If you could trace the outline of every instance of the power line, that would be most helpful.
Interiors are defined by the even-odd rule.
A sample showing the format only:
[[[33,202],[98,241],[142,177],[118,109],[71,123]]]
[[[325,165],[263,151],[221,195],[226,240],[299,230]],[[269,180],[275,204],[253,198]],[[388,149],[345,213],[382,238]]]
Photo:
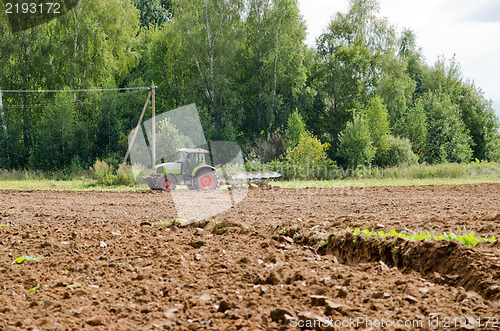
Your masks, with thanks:
[[[93,100],[82,100],[63,102],[58,102],[60,103],[53,102],[34,104],[29,104],[25,105],[19,104],[18,105],[14,104],[3,104],[3,108],[16,109],[27,109],[32,108],[52,106],[67,105],[74,104],[74,105],[94,103],[100,101],[109,100],[114,98],[119,97],[129,96],[134,93],[138,93],[139,90],[136,89],[128,93],[130,94],[116,95],[104,96],[100,96],[99,99]]]
[[[115,91],[136,90],[140,90],[151,89],[151,87],[133,87],[131,88],[123,88],[101,89],[90,89],[68,90],[5,90],[1,90],[2,93],[50,93],[71,92],[92,92],[111,91]]]

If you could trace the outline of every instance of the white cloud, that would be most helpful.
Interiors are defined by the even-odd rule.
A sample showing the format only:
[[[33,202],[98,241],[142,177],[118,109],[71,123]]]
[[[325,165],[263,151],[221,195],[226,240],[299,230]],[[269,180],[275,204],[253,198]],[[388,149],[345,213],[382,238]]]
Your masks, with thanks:
[[[469,20],[479,22],[492,22],[490,23],[500,22],[500,2],[496,0],[484,0],[477,3],[477,6],[463,15],[463,18]],[[474,0],[473,4],[476,4]]]
[[[299,0],[300,10],[306,22],[308,29],[308,36],[307,41],[308,45],[313,46],[315,45],[315,39],[322,34],[337,12],[346,12],[348,8],[348,2],[344,0],[336,0],[332,1],[326,0]]]

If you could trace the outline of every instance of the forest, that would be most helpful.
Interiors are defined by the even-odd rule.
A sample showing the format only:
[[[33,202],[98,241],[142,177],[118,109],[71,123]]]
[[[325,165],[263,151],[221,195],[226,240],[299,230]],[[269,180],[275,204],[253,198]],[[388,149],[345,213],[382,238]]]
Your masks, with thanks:
[[[161,113],[187,104],[196,103],[207,139],[234,141],[241,146],[247,161],[271,167],[283,164],[348,168],[375,166],[384,167],[422,163],[466,163],[477,160],[500,161],[499,122],[491,102],[471,79],[463,77],[459,63],[454,59],[440,58],[428,65],[412,29],[395,26],[379,14],[380,4],[375,0],[351,0],[345,13],[332,13],[332,19],[312,48],[306,44],[306,26],[295,0],[81,0],[71,12],[49,22],[27,30],[13,33],[4,13],[0,13],[0,80],[0,168],[50,170],[91,167],[98,159],[115,165],[121,162],[127,150],[128,136],[136,125],[148,92],[144,89],[85,91],[74,91],[156,86],[156,112]],[[69,90],[75,92],[29,93],[4,91]]]

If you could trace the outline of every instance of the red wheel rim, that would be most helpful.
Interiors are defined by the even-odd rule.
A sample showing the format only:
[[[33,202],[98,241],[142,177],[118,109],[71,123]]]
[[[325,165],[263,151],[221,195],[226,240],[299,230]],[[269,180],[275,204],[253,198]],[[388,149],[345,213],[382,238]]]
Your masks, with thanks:
[[[204,175],[200,180],[200,184],[203,190],[204,189],[210,189],[213,187],[214,183],[214,178],[210,175]]]
[[[163,189],[168,190],[170,190],[172,187],[173,183],[169,179],[165,179],[162,183],[162,185]]]

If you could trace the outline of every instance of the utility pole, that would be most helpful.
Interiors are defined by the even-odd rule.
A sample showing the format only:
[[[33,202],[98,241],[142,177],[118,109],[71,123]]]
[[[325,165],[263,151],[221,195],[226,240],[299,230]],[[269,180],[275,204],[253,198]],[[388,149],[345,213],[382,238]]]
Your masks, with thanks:
[[[152,92],[149,92],[148,96],[136,127],[130,142],[129,141],[129,146],[122,164],[125,165],[128,157],[129,157],[131,151],[137,135],[140,129],[143,118],[148,106],[149,101],[152,95]]]
[[[156,87],[154,83],[153,82],[152,89],[152,166],[153,170],[156,163],[156,130],[155,109],[155,91]]]
[[[147,99],[134,132],[130,142],[129,141],[129,146],[122,164],[125,164],[128,157],[129,157],[131,150],[141,126],[142,121],[149,103],[150,98],[151,99],[152,107],[152,136],[150,141],[151,153],[152,159],[151,157],[152,168],[154,168],[156,161],[156,121],[155,116],[156,118],[155,109],[155,93],[157,86],[153,85],[149,88],[150,90]]]

